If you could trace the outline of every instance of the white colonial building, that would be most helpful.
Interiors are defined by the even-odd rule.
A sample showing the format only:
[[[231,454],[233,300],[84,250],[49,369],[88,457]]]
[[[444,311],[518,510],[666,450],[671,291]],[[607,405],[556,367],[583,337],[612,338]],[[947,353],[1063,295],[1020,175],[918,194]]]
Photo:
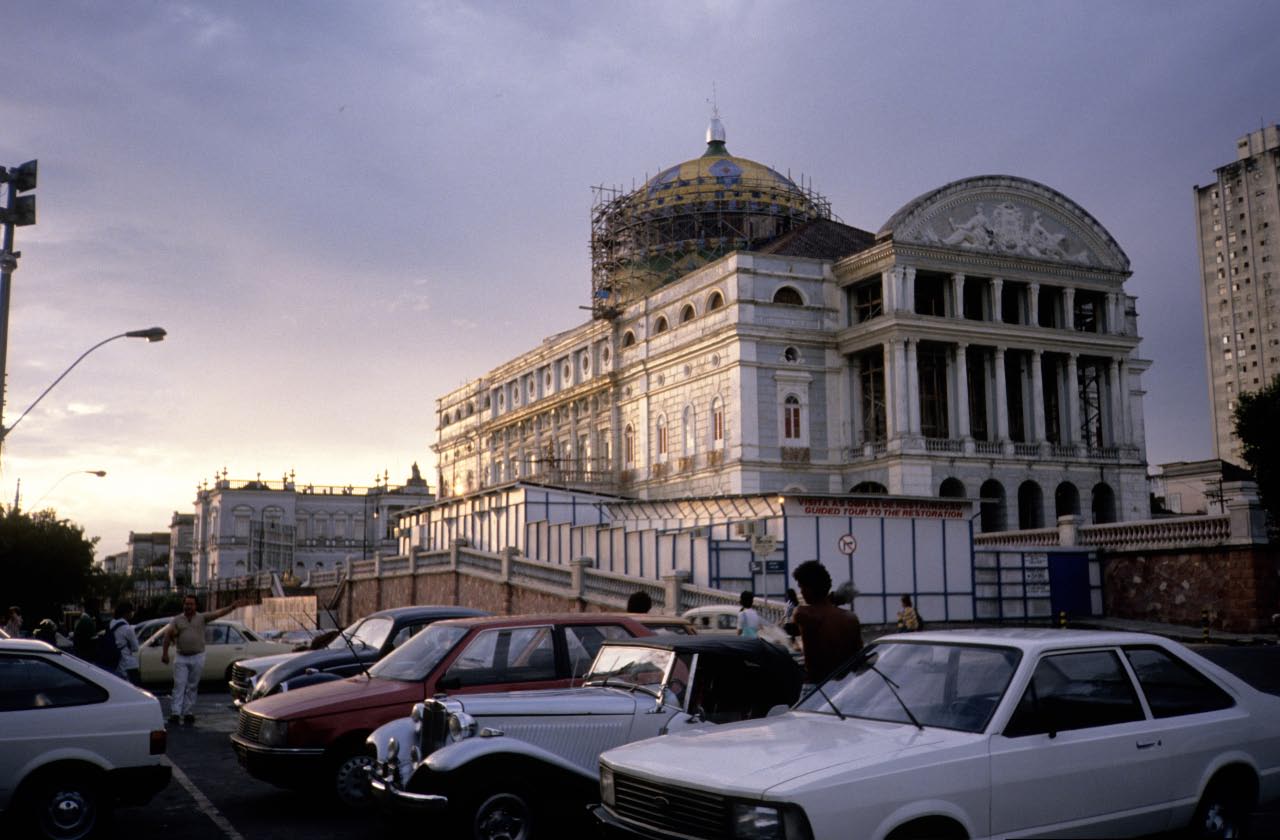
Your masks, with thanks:
[[[265,571],[304,578],[309,571],[332,569],[344,560],[371,557],[376,553],[395,554],[397,547],[395,517],[402,511],[434,500],[415,463],[411,477],[401,486],[391,486],[384,480],[372,487],[307,485],[297,484],[291,474],[278,481],[228,479],[225,473],[197,489],[191,536],[191,584],[201,588],[217,578],[233,578]]]
[[[672,167],[632,192],[602,192],[592,218],[593,320],[555,336],[439,399],[437,452],[440,496],[460,496],[523,479],[639,499],[663,499],[761,493],[880,493],[981,499],[981,531],[1054,525],[1057,515],[1081,515],[1086,523],[1148,518],[1141,375],[1150,364],[1139,356],[1134,299],[1123,291],[1131,266],[1120,246],[1088,212],[1054,189],[1011,175],[958,180],[910,201],[874,234],[835,221],[823,198],[760,163],[728,155],[719,121],[713,119],[704,156]]]

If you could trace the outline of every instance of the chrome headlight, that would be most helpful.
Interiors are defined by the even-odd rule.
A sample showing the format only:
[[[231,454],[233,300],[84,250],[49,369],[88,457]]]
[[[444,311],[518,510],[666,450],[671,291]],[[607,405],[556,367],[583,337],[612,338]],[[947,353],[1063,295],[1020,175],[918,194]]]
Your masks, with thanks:
[[[469,715],[461,711],[451,713],[448,719],[448,731],[451,740],[456,741],[473,736],[477,728],[476,721]]]
[[[387,742],[386,747],[386,754],[388,762],[394,763],[398,760],[399,752],[399,741],[394,737],[390,737]]]
[[[733,837],[743,840],[782,840],[785,836],[781,811],[777,807],[752,803],[734,803],[732,810]]]
[[[615,802],[614,773],[611,768],[601,765],[600,770],[600,790],[602,803],[609,807],[613,807]]]
[[[263,718],[258,737],[259,742],[267,746],[281,746],[287,743],[288,721],[267,718]]]

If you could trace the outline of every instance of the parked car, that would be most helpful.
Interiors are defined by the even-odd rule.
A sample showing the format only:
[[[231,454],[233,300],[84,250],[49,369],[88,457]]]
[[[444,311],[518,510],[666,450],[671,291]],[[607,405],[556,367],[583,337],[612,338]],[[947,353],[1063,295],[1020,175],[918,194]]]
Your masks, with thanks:
[[[252,776],[281,786],[335,792],[341,801],[352,806],[364,805],[370,797],[366,769],[372,760],[365,748],[365,739],[379,726],[404,715],[416,703],[441,692],[464,694],[518,688],[564,688],[586,670],[604,640],[651,635],[647,629],[628,614],[574,613],[455,619],[434,622],[360,675],[260,698],[242,706],[232,742],[241,764]]]
[[[1262,693],[1178,643],[1147,634],[1041,629],[919,632],[879,638],[786,714],[688,736],[682,734],[621,747],[601,756],[600,805],[594,812],[608,837],[701,838],[738,837],[824,838],[1133,837],[1188,826],[1200,837],[1238,837],[1254,805],[1280,797],[1280,698]]]
[[[241,660],[232,667],[229,687],[233,702],[237,705],[275,693],[358,674],[435,620],[488,615],[486,611],[454,606],[413,606],[383,610],[361,618],[332,640],[326,648],[314,651],[281,653],[276,655]]]
[[[760,639],[664,634],[641,639],[604,642],[580,688],[432,698],[414,706],[413,715],[381,726],[368,738],[376,759],[371,771],[371,792],[394,812],[438,812],[462,837],[489,840],[517,837],[584,835],[586,826],[568,830],[587,816],[586,805],[598,801],[598,760],[600,752],[624,743],[699,726],[764,716],[773,706],[791,706],[798,699],[804,674],[788,652]]]
[[[240,621],[221,619],[207,624],[205,629],[206,657],[201,681],[225,681],[230,679],[233,664],[245,658],[292,652],[292,646],[263,640]],[[169,665],[161,662],[166,624],[143,643],[138,651],[142,683],[152,685],[171,682],[176,649],[171,645]]]
[[[77,840],[95,832],[116,804],[144,805],[169,783],[171,768],[163,759],[168,739],[158,699],[110,673],[36,640],[0,640],[0,797],[0,811],[19,828],[9,836]]]
[[[133,625],[134,632],[140,642],[145,642],[159,630],[171,623],[176,616],[170,615],[171,616],[153,618],[142,621]]]
[[[696,631],[692,623],[683,617],[648,613],[649,614],[634,614],[635,619],[657,634],[694,635]]]
[[[724,604],[698,607],[685,611],[682,617],[692,625],[699,634],[737,635],[737,619],[741,607],[734,605]],[[790,650],[792,646],[789,638],[782,628],[762,618],[759,633],[760,637]]]

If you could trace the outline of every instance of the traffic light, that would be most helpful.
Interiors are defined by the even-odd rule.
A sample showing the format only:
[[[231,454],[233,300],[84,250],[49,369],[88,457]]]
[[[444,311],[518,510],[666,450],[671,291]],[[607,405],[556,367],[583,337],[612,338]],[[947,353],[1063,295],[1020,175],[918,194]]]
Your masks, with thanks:
[[[15,167],[7,169],[0,166],[0,183],[9,183],[9,200],[7,208],[0,208],[0,223],[22,226],[36,224],[36,201],[34,195],[20,195],[20,193],[27,192],[35,189],[37,185],[38,161],[32,160]]]

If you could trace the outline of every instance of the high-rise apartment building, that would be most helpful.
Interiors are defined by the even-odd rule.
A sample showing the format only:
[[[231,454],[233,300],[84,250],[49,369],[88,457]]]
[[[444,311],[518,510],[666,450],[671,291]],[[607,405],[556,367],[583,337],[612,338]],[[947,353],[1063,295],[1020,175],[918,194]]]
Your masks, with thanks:
[[[1216,458],[1241,464],[1240,444],[1233,433],[1232,414],[1240,394],[1258,390],[1280,372],[1280,251],[1277,241],[1280,229],[1280,129],[1274,124],[1240,138],[1236,144],[1236,160],[1217,169],[1215,182],[1195,188],[1207,343],[1208,382]]]

